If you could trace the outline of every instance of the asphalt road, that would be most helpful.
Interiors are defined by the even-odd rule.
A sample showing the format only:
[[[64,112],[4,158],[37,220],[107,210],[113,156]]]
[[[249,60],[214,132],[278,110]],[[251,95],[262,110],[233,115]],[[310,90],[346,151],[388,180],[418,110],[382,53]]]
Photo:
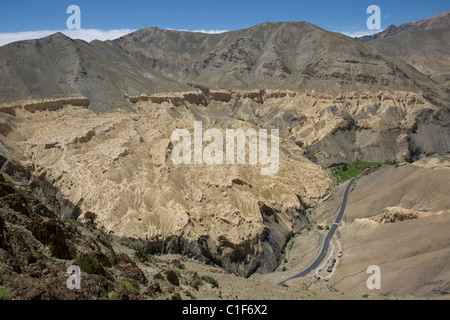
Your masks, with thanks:
[[[346,208],[348,196],[351,186],[355,180],[355,178],[351,179],[346,188],[344,194],[339,212],[334,223],[330,229],[326,237],[321,251],[319,255],[316,259],[308,268],[301,272],[279,283],[279,285],[284,285],[287,281],[305,276],[306,275],[319,266],[325,257],[327,253],[331,239],[338,227],[343,217]]]

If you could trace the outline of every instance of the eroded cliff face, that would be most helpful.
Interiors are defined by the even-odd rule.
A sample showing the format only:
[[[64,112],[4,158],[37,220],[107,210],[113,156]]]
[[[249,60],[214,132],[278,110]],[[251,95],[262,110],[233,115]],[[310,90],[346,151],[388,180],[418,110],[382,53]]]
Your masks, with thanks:
[[[31,100],[27,100],[14,103],[5,103],[0,105],[0,112],[8,114],[15,116],[17,109],[24,109],[32,113],[39,111],[55,111],[60,109],[67,105],[77,106],[84,107],[89,107],[90,101],[88,98],[80,96],[81,97],[70,97],[49,99]]]
[[[185,102],[207,106],[209,113],[221,114],[247,122],[261,128],[275,128],[280,130],[280,135],[287,140],[295,143],[307,152],[307,156],[315,163],[326,166],[358,160],[373,162],[395,161],[399,162],[416,160],[423,156],[440,152],[447,152],[450,147],[450,120],[449,105],[439,104],[423,94],[403,91],[383,92],[353,92],[336,95],[325,94],[312,91],[300,92],[276,90],[230,91],[217,91],[213,91],[155,95],[149,96],[127,97],[131,102],[148,101],[160,104],[164,102],[180,106]]]
[[[78,219],[93,219],[97,225],[118,236],[147,239],[150,251],[175,252],[215,263],[230,271],[246,276],[256,271],[270,271],[275,268],[286,240],[306,225],[305,209],[313,206],[330,193],[332,184],[326,168],[320,166],[356,158],[373,161],[396,160],[402,161],[422,153],[448,151],[448,110],[435,106],[419,94],[402,92],[371,94],[363,93],[329,96],[312,92],[270,91],[207,91],[128,97],[134,104],[134,111],[117,111],[99,115],[85,108],[70,106],[55,110],[40,108],[40,113],[18,107],[13,115],[6,113],[1,116],[3,126],[9,126],[0,136],[4,143],[24,156],[22,163],[31,169],[35,176],[44,178],[61,192],[64,197],[78,208]],[[279,169],[276,175],[261,176],[261,164],[229,165],[175,165],[170,157],[174,146],[170,136],[177,129],[187,129],[192,136],[194,121],[203,121],[203,132],[213,127],[224,133],[226,129],[280,129]]]
[[[310,162],[299,147],[286,141],[280,143],[280,169],[275,176],[261,176],[261,164],[253,165],[175,165],[171,159],[171,151],[174,145],[170,138],[175,129],[182,128],[192,131],[195,120],[203,121],[203,129],[216,128],[225,132],[226,128],[249,128],[254,126],[228,116],[206,114],[205,106],[187,101],[178,107],[171,103],[142,102],[136,106],[135,112],[121,111],[100,115],[79,107],[68,107],[54,111],[31,112],[25,109],[16,109],[15,116],[3,115],[4,121],[14,129],[3,140],[27,158],[24,164],[31,168],[36,176],[44,178],[52,184],[72,203],[79,205],[80,219],[91,218],[94,214],[97,225],[119,236],[147,239],[152,251],[176,252],[211,261],[241,275],[248,275],[256,270],[269,271],[276,267],[278,258],[286,240],[306,224],[304,209],[313,205],[330,190],[331,182],[325,169]]]

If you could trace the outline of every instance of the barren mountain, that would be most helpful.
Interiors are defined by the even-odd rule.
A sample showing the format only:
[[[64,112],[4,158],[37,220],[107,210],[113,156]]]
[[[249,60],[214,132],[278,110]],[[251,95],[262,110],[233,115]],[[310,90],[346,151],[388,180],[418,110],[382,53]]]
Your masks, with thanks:
[[[380,49],[384,52],[405,62],[442,85],[444,90],[447,90],[450,77],[450,40],[449,36],[450,20],[450,10],[433,17],[423,20],[404,24],[400,26],[391,26],[382,32],[371,36],[367,36],[359,38],[360,41],[366,42]]]
[[[369,35],[358,38],[360,40],[364,42],[369,42],[375,40],[391,37],[395,35],[404,31],[427,30],[437,29],[447,27],[450,23],[450,11],[447,11],[440,14],[426,19],[403,24],[399,26],[392,25],[383,31],[373,35]]]
[[[59,33],[43,39],[23,41],[0,47],[0,103],[29,99],[81,95],[91,99],[90,109],[98,111],[105,111],[129,105],[123,95],[153,94],[160,92],[185,91],[194,85],[214,89],[286,89],[301,91],[308,89],[335,94],[348,91],[373,90],[396,90],[427,93],[431,98],[440,100],[436,94],[438,89],[435,83],[408,65],[375,48],[343,35],[326,31],[305,22],[282,22],[278,23],[264,23],[248,29],[216,34],[209,34],[163,30],[156,28],[143,29],[113,41],[94,41],[89,44],[83,41],[70,39]]]
[[[168,76],[216,89],[292,89],[297,91],[307,89],[340,91],[351,89],[379,89],[384,88],[417,90],[416,83],[404,77],[403,72],[420,81],[428,82],[406,66],[377,51],[341,34],[328,32],[305,22],[285,22],[281,23],[264,23],[248,29],[213,35],[178,32],[153,28],[141,30],[117,40],[113,43],[135,56],[136,61],[143,62]],[[114,44],[107,42],[108,48]]]
[[[151,87],[160,90],[170,88],[188,89],[182,86],[177,81],[167,79],[151,70],[146,70],[145,74],[141,72],[141,67],[128,60],[128,56],[121,52],[119,57],[106,56],[102,51],[96,50],[95,44],[89,44],[80,40],[73,40],[60,33],[41,39],[17,42],[1,47],[0,70],[1,87],[0,92],[1,102],[12,102],[20,100],[69,97],[83,95],[91,101],[91,108],[98,110],[106,110],[126,106],[126,101],[122,98],[129,88],[133,88],[139,92],[145,92]]]
[[[399,59],[400,59],[412,66],[422,73],[428,76],[435,81],[441,83],[443,87],[448,89],[450,78],[450,25],[438,29],[407,31],[400,33],[392,37],[380,39],[372,42],[370,44]]]

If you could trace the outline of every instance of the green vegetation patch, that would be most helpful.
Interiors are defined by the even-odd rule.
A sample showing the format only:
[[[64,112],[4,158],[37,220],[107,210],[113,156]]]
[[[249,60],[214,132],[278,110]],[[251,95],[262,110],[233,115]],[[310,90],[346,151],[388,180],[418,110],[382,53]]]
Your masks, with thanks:
[[[124,285],[129,292],[135,295],[136,295],[137,291],[137,290],[133,285],[131,282],[125,280],[122,280],[118,281],[117,285]]]
[[[279,260],[278,268],[279,267],[283,267],[288,261],[288,255],[291,250],[292,250],[295,240],[301,234],[294,234],[289,240],[286,245]],[[281,270],[284,271],[286,270]]]
[[[89,274],[94,274],[95,272],[94,258],[91,255],[87,254],[82,254],[77,258],[76,263],[76,265],[78,265],[82,271],[83,271]]]
[[[12,298],[11,292],[9,288],[4,286],[0,286],[0,300],[11,300]]]
[[[181,270],[177,268],[174,268],[173,270],[178,277],[181,278],[182,277],[181,274]]]
[[[217,281],[217,280],[212,277],[208,276],[202,276],[201,279],[202,280],[214,286],[215,287],[219,287],[219,285]]]
[[[355,160],[352,164],[343,164],[336,166],[330,167],[331,173],[337,184],[341,183],[357,176],[369,168],[384,164],[391,165],[395,165],[397,161],[388,161],[384,163],[370,162],[363,162],[359,160]]]
[[[137,257],[138,257],[140,261],[144,263],[146,262],[150,262],[150,259],[146,251],[143,247],[139,246],[136,246],[133,248]]]

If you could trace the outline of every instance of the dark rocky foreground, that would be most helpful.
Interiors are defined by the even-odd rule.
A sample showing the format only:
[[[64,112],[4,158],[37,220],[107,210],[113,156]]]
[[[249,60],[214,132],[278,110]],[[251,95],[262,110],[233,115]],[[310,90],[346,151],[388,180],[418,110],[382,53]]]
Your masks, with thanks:
[[[62,210],[67,210],[55,196],[44,196],[37,190],[29,186],[38,185],[30,183],[30,177],[25,169],[0,156],[2,171],[0,175],[0,277],[1,299],[28,300],[42,300],[117,299],[121,300],[144,299],[179,299],[192,297],[189,292],[195,292],[200,285],[207,285],[195,271],[183,270],[183,287],[180,286],[180,280],[174,270],[184,269],[183,262],[177,259],[162,261],[147,254],[143,248],[138,246],[127,248],[132,244],[126,240],[113,239],[107,234],[90,223],[84,224],[74,221],[62,221],[58,214]],[[78,265],[81,270],[81,290],[71,290],[67,288],[67,268],[71,265]],[[143,272],[142,264],[148,269]]]

